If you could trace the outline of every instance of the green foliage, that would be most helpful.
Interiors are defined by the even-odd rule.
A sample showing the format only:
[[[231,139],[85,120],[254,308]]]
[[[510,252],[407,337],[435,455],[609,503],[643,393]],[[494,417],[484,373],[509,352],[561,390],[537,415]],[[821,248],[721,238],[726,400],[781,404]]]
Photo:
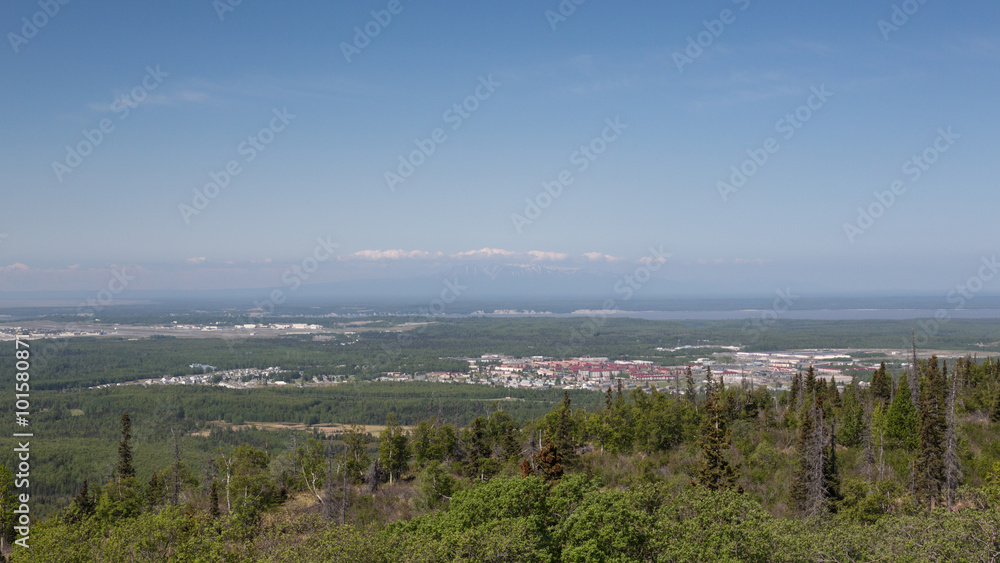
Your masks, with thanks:
[[[899,384],[887,413],[886,424],[886,434],[888,438],[908,449],[913,449],[917,447],[917,430],[918,414],[912,402],[910,388],[906,377],[900,377]]]
[[[731,491],[709,491],[702,488],[688,489],[672,502],[668,503],[657,512],[657,518],[654,548],[658,556],[656,560],[683,562],[717,561],[722,562],[761,562],[770,561],[781,554],[779,540],[781,536],[775,532],[774,520],[759,504],[745,495]]]
[[[864,408],[859,399],[860,390],[855,382],[844,390],[842,401],[842,422],[837,437],[839,443],[847,447],[856,447],[861,445],[866,431]]]
[[[723,412],[723,406],[719,403],[720,391],[714,387],[710,368],[707,373],[708,391],[702,428],[702,436],[699,443],[702,453],[702,458],[697,477],[698,484],[711,490],[732,489],[736,486],[737,472],[727,459],[730,442],[728,424]]]
[[[431,511],[446,506],[457,489],[457,480],[442,467],[441,463],[435,460],[430,462],[418,475],[416,481],[417,496],[415,502],[418,508],[424,511]]]
[[[408,436],[396,419],[395,413],[390,412],[386,419],[386,428],[379,436],[379,456],[382,467],[388,472],[390,483],[400,476],[408,467],[410,455]]]
[[[880,366],[873,375],[870,383],[872,397],[884,404],[888,404],[891,398],[892,391],[891,388],[891,381],[886,370],[885,362],[881,362]]]

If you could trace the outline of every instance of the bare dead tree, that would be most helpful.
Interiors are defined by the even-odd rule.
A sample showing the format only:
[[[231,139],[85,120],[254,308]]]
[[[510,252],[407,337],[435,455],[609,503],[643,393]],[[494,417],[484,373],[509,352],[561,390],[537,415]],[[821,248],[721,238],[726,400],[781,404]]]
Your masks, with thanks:
[[[173,440],[174,458],[172,472],[172,493],[171,504],[175,506],[178,504],[179,500],[180,476],[180,451],[178,439],[175,430],[171,428],[171,432]]]
[[[862,432],[863,456],[864,468],[863,472],[868,483],[870,494],[872,487],[872,483],[875,477],[874,473],[875,459],[872,438],[871,426],[872,422],[872,410],[871,399],[870,397],[865,401],[864,408],[864,422]]]
[[[364,480],[368,488],[368,493],[373,495],[376,493],[381,482],[384,479],[386,472],[382,467],[378,458],[376,458],[369,467],[364,476]]]
[[[910,388],[912,404],[919,410],[919,384],[918,361],[915,342],[915,332],[911,330],[912,346],[912,352],[911,365],[908,374],[908,383]]]
[[[323,517],[328,520],[332,520],[333,516],[334,488],[334,475],[332,447],[328,445],[325,452],[326,453],[327,469],[325,483],[325,502],[322,503],[322,509]]]
[[[811,516],[823,513],[826,509],[826,483],[824,471],[825,463],[825,448],[827,444],[826,428],[822,408],[815,404],[813,408],[813,416],[814,422],[813,435],[807,446],[807,461],[808,465],[807,484],[807,494],[806,513]]]

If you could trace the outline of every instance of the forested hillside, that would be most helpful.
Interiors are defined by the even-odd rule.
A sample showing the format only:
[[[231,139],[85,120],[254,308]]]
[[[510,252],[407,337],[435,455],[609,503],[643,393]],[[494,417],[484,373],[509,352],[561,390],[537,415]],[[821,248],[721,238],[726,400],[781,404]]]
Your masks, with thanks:
[[[14,561],[743,561],[993,561],[1000,550],[1000,360],[942,362],[933,356],[912,372],[877,371],[869,387],[855,384],[840,388],[806,370],[780,398],[759,390],[723,385],[709,375],[702,395],[608,389],[598,405],[582,408],[569,395],[542,416],[520,421],[504,410],[491,410],[459,425],[432,412],[407,431],[392,412],[372,444],[358,426],[329,439],[305,437],[279,452],[248,443],[220,445],[210,464],[191,468],[179,454],[140,479],[135,464],[145,446],[134,435],[142,416],[121,417],[112,444],[118,452],[114,468],[104,481],[81,483],[71,506],[32,529],[31,549],[14,551]]]

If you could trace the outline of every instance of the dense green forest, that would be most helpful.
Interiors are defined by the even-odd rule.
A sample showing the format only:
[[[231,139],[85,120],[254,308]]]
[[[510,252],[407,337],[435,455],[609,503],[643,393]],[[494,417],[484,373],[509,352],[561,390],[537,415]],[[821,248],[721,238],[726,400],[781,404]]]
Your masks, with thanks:
[[[407,431],[391,408],[378,437],[368,436],[357,426],[332,437],[301,436],[281,449],[235,440],[219,445],[210,462],[195,467],[179,452],[141,471],[143,408],[138,408],[98,433],[112,465],[105,478],[80,484],[71,505],[31,529],[31,548],[14,550],[14,561],[905,561],[994,561],[1000,552],[1000,360],[941,362],[934,356],[908,372],[876,371],[869,386],[856,383],[840,388],[806,371],[779,397],[748,387],[725,387],[711,377],[683,382],[692,389],[704,382],[704,395],[609,389],[595,404],[582,405],[568,394],[542,414],[521,420],[496,407],[456,423],[431,410]],[[9,497],[1,494],[4,522],[10,522]],[[9,491],[9,476],[0,476],[0,490]]]
[[[93,390],[41,391],[32,393],[32,430],[39,438],[32,453],[41,469],[32,481],[41,503],[34,508],[42,515],[64,504],[82,481],[107,479],[114,461],[117,422],[123,412],[130,412],[134,420],[133,435],[141,446],[135,455],[139,476],[147,476],[172,456],[173,434],[179,435],[185,462],[196,467],[206,464],[221,446],[247,443],[271,453],[287,448],[293,439],[305,440],[312,425],[348,422],[369,425],[384,424],[386,411],[396,412],[402,425],[412,425],[432,415],[460,427],[477,417],[502,408],[519,421],[542,416],[561,401],[563,391],[495,388],[474,385],[419,382],[361,382],[318,387],[272,387],[249,390],[237,390],[204,386],[124,386]],[[270,422],[297,422],[308,426],[295,433],[257,430],[247,425],[234,432],[230,426]],[[570,395],[577,404],[591,408],[599,403],[598,393],[576,390]],[[0,403],[0,418],[14,419],[13,404]],[[14,466],[14,451],[0,451],[0,460],[9,467]],[[217,425],[210,421],[222,421],[229,424]]]

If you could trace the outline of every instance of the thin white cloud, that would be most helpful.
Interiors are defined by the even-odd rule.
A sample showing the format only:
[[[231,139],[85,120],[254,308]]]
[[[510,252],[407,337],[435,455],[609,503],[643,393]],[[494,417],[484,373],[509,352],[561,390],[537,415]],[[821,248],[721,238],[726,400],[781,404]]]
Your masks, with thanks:
[[[385,250],[378,249],[358,251],[338,258],[345,261],[429,260],[437,260],[445,258],[456,260],[498,260],[563,261],[568,259],[569,255],[565,253],[533,250],[526,252],[519,252],[503,249],[486,247],[481,249],[464,251],[447,255],[439,251],[391,249]]]
[[[22,272],[30,270],[28,266],[22,263],[16,263],[6,266],[0,266],[0,272]]]
[[[194,257],[186,259],[186,263],[195,265],[196,264],[201,264],[205,263],[206,259],[205,257]]]
[[[638,260],[639,263],[648,265],[649,264],[663,264],[667,262],[667,258],[663,256],[656,257],[644,256]]]
[[[408,251],[400,249],[392,249],[388,250],[364,250],[353,253],[344,257],[343,260],[367,260],[371,261],[386,260],[421,259],[426,259],[439,258],[444,255],[440,252],[431,252],[420,250],[414,250]]]
[[[568,259],[568,254],[555,252],[537,251],[530,251],[526,254],[533,260],[538,261],[560,261]]]
[[[452,258],[465,259],[481,259],[504,258],[512,258],[518,256],[518,253],[507,250],[491,248],[483,248],[483,249],[467,251],[451,255]]]
[[[623,258],[618,257],[598,252],[589,252],[582,255],[592,262],[615,262],[623,260]]]

